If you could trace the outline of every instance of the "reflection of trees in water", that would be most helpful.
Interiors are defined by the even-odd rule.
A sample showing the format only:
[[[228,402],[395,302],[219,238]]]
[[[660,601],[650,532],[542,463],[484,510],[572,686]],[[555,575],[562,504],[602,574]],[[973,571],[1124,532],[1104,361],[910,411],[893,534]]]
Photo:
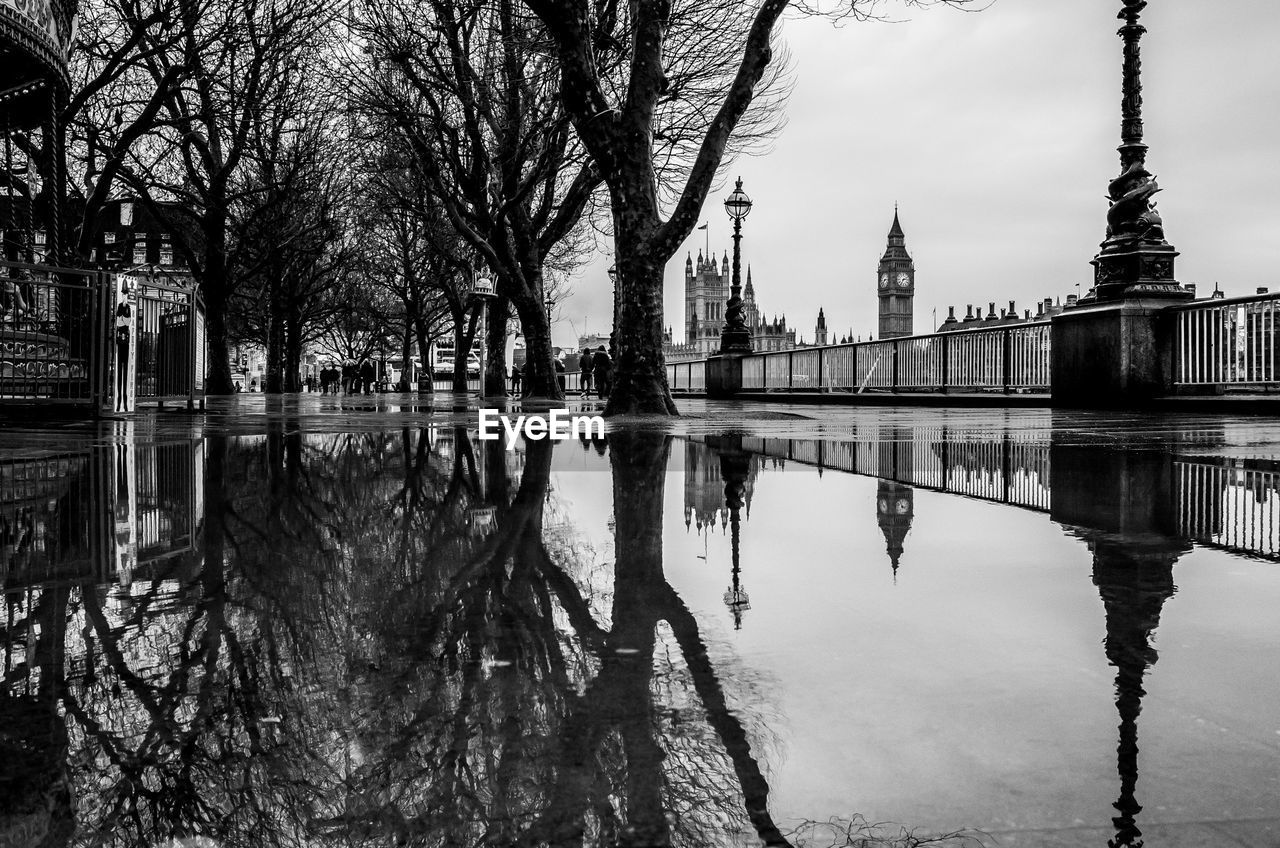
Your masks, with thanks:
[[[551,489],[551,443],[531,441],[517,459],[492,442],[475,448],[462,431],[306,435],[287,419],[261,437],[212,437],[206,442],[205,525],[196,560],[179,561],[128,595],[93,587],[49,596],[40,610],[42,647],[35,655],[49,700],[66,713],[65,742],[47,741],[45,789],[68,773],[81,843],[138,846],[201,833],[227,846],[351,845],[632,845],[789,844],[772,820],[757,746],[769,735],[740,708],[764,698],[744,674],[728,695],[696,619],[665,579],[662,558],[663,485],[670,437],[620,434],[610,448],[616,534],[612,585],[602,592],[590,552],[576,544]],[[51,813],[68,839],[66,802]]]

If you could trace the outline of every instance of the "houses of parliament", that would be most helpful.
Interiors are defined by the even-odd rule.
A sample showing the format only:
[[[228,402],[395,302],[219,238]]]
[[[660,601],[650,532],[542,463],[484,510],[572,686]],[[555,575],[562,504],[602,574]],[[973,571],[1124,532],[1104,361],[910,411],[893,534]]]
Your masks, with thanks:
[[[727,251],[718,261],[714,254],[704,256],[701,250],[695,260],[690,254],[686,259],[684,278],[684,330],[682,340],[678,341],[671,327],[667,329],[664,339],[664,355],[667,362],[703,359],[718,352],[731,285],[730,260]],[[914,263],[905,246],[905,237],[896,207],[885,250],[877,268],[878,338],[883,339],[912,335],[915,286]],[[751,269],[748,265],[743,292],[745,318],[752,335],[752,347],[755,352],[781,351],[810,346],[797,338],[797,328],[788,324],[785,314],[768,318],[763,315],[757,298]],[[824,311],[820,307],[814,331],[812,346],[852,342],[852,337],[837,338],[829,335]]]

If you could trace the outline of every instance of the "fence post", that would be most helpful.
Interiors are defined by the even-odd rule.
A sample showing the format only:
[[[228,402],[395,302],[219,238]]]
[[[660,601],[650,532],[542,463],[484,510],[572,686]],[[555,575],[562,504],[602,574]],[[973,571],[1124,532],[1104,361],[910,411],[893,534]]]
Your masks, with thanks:
[[[1003,391],[1007,394],[1011,392],[1012,358],[1012,330],[1007,328],[1003,331],[1002,344],[1002,354],[1003,358],[1002,369]]]
[[[939,389],[941,393],[946,394],[948,390],[949,366],[951,341],[952,337],[951,333],[941,334],[940,340],[941,342],[941,349],[940,364],[941,371],[939,383]]]
[[[788,352],[787,363],[788,361],[788,388],[789,390],[794,388],[794,356],[793,352]]]
[[[196,336],[197,321],[195,287],[193,282],[191,290],[188,294],[188,365],[186,377],[188,385],[188,392],[187,409],[192,412],[195,407],[195,373],[197,365],[196,347],[197,343]]]
[[[899,385],[899,353],[900,343],[897,339],[891,342],[892,358],[892,376],[891,391],[897,394]]]
[[[818,355],[817,360],[817,387],[819,392],[822,392],[824,385],[824,348],[820,347],[817,350]]]

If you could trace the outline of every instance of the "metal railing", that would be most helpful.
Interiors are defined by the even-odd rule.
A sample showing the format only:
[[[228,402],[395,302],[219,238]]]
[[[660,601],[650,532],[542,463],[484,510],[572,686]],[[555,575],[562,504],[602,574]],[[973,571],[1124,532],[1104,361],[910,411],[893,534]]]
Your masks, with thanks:
[[[203,303],[194,285],[171,281],[147,280],[136,290],[136,309],[135,396],[138,401],[163,403],[173,401],[186,402],[190,408],[203,392],[207,354],[207,340],[205,336]]]
[[[1277,345],[1280,340],[1280,294],[1265,294],[1227,300],[1211,300],[1175,307],[1177,325],[1174,349],[1174,386],[1219,388],[1249,386],[1264,388],[1280,385]]]
[[[104,337],[100,319],[105,307],[103,278],[100,272],[0,261],[0,403],[72,404],[93,405],[104,380],[102,349]]]
[[[669,387],[672,392],[689,393],[698,393],[706,391],[706,360],[695,360],[683,362],[667,364],[666,369]]]
[[[1040,321],[859,343],[854,343],[754,354],[742,359],[742,390],[749,392],[1021,392],[1048,392],[1050,385],[1051,340],[1050,321]],[[668,382],[673,392],[703,392],[706,387],[706,360],[667,364]]]

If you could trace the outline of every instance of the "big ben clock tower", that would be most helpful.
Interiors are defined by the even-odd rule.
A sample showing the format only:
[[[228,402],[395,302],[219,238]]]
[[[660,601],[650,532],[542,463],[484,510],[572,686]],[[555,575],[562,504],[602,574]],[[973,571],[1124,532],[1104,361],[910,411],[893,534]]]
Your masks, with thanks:
[[[897,206],[888,239],[886,250],[878,265],[878,339],[889,339],[913,334],[913,304],[915,289],[915,271],[913,262],[905,247],[905,237],[898,218]]]

